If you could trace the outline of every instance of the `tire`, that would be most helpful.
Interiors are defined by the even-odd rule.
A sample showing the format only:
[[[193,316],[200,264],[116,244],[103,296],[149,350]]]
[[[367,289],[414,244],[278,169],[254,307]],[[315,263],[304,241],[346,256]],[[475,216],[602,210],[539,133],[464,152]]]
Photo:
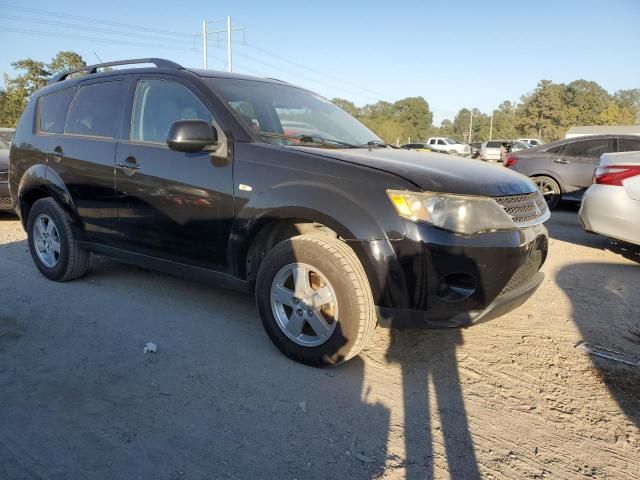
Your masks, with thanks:
[[[29,249],[34,262],[41,273],[50,280],[65,282],[81,277],[86,273],[90,262],[90,253],[77,245],[70,226],[69,217],[54,199],[49,197],[36,201],[30,210],[27,223],[27,230]],[[46,236],[41,233],[43,229],[49,231]],[[49,250],[46,249],[45,243],[49,245]]]
[[[450,150],[448,153],[452,155],[456,155],[459,153],[455,150]]]
[[[270,251],[261,264],[256,281],[256,301],[263,325],[268,335],[281,352],[290,358],[301,363],[317,367],[334,366],[344,362],[357,355],[367,342],[377,323],[372,293],[363,267],[352,249],[342,241],[328,236],[313,234],[304,234],[281,242]],[[296,286],[295,278],[306,278],[309,282],[300,281],[310,287],[312,294],[304,296]],[[323,327],[329,327],[319,335],[313,325],[318,325],[315,314],[324,320]],[[275,293],[281,286],[286,293],[282,297]],[[306,273],[296,277],[294,271]],[[288,316],[290,320],[284,325],[284,320]],[[295,319],[297,314],[305,316]],[[307,318],[316,320],[306,322]],[[289,327],[303,325],[299,328]]]
[[[546,176],[536,176],[531,178],[546,200],[548,208],[551,210],[555,209],[559,204],[561,200],[561,189],[558,183],[553,178]]]

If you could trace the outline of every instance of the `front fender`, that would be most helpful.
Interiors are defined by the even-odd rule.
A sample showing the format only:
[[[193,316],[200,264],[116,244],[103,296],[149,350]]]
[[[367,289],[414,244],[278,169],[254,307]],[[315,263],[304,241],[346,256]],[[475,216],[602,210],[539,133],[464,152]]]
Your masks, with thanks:
[[[370,195],[365,208],[362,202],[351,196],[344,190],[328,184],[317,185],[310,181],[299,181],[278,184],[248,199],[237,198],[237,202],[241,205],[235,216],[229,247],[231,265],[243,265],[251,243],[259,231],[274,220],[289,219],[320,223],[335,231],[344,241],[356,240],[365,241],[399,239],[405,238],[406,228],[383,191],[379,195]]]

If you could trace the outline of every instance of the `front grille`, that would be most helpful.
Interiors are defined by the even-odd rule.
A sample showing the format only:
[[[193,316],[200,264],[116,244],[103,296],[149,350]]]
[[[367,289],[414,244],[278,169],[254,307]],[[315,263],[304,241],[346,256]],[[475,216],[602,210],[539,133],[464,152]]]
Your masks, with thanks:
[[[516,289],[525,284],[538,272],[542,264],[543,256],[541,250],[534,250],[524,264],[518,268],[501,293],[501,294],[505,294]]]
[[[9,176],[9,172],[7,171],[0,171],[0,182],[8,182]]]
[[[0,196],[0,208],[4,208],[11,207],[12,205],[11,197],[7,196]]]
[[[547,219],[548,209],[544,198],[540,192],[537,191],[532,193],[519,195],[493,197],[494,200],[500,204],[511,217],[517,226],[524,226],[542,222]]]

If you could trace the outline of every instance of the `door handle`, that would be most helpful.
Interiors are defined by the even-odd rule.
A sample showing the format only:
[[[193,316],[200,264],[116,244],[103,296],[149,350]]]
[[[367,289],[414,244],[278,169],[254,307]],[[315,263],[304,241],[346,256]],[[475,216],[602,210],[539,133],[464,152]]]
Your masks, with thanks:
[[[122,168],[132,170],[136,170],[140,169],[140,165],[137,163],[135,158],[133,157],[128,157],[124,162],[120,162],[116,164]]]
[[[56,146],[51,154],[51,156],[56,163],[60,163],[62,161],[63,155],[63,151],[61,146]]]
[[[554,159],[553,162],[561,164],[567,164],[571,163],[570,161],[565,159],[560,158],[558,159]]]

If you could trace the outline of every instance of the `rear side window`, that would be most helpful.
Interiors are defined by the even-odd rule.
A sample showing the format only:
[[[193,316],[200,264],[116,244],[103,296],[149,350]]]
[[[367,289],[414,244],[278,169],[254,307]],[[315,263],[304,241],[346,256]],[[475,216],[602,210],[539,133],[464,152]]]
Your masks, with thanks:
[[[175,122],[179,120],[193,120],[198,119],[213,124],[213,117],[204,105],[189,89],[178,83],[165,80],[144,80],[139,82],[136,91],[131,130],[131,140],[143,142],[165,143],[171,126]]]
[[[587,140],[575,142],[567,144],[562,152],[563,155],[574,157],[578,157],[599,158],[604,153],[608,152],[609,140],[607,139],[594,139],[592,140]]]
[[[64,123],[68,105],[73,93],[73,88],[69,88],[45,95],[38,98],[37,109],[37,131],[44,133],[62,133],[64,128]]]
[[[619,144],[619,152],[636,151],[640,151],[640,138],[637,139],[621,138],[618,140]]]
[[[122,91],[122,81],[111,81],[82,86],[78,91],[71,105],[67,118],[65,129],[65,134],[73,134],[111,138],[115,136],[116,129],[120,119]]]

